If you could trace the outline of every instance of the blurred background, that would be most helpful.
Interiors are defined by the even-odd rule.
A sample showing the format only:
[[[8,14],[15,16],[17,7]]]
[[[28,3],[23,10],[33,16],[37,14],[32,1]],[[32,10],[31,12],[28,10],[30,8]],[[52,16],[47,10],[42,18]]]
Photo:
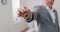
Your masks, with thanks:
[[[35,20],[30,23],[28,23],[25,21],[26,20],[21,17],[17,17],[17,9],[22,7],[25,6],[31,9],[31,11],[33,11],[33,7],[37,5],[39,5],[43,3],[43,0],[0,0],[0,32],[35,32],[33,31],[37,32],[38,30],[38,29],[37,25],[36,20]],[[60,25],[60,3],[59,5],[60,1],[59,3],[60,0],[55,0],[54,6],[53,6],[57,11],[58,13],[59,23]]]

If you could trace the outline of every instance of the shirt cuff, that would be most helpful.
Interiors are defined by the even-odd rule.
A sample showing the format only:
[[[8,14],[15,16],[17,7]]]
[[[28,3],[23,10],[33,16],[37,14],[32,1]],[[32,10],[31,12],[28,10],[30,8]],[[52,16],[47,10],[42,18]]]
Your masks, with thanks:
[[[33,19],[34,17],[32,12],[31,17],[31,18],[26,19],[27,22],[31,22]]]

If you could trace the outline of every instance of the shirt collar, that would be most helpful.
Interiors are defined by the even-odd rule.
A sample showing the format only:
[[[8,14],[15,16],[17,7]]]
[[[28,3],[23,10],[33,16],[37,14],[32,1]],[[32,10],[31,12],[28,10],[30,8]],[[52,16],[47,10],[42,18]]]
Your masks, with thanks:
[[[53,11],[53,7],[51,10],[45,3],[43,3],[45,7],[49,10]]]

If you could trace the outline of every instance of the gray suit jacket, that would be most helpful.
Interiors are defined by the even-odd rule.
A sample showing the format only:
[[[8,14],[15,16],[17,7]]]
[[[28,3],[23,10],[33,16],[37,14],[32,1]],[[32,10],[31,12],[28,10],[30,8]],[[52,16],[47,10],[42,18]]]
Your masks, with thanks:
[[[55,21],[55,25],[53,22],[51,16],[48,11],[46,7],[44,5],[40,5],[35,7],[34,8],[34,12],[32,12],[32,19],[30,20],[27,19],[27,22],[31,22],[32,20],[36,20],[38,25],[38,32],[59,32],[59,28],[58,19],[57,12],[54,8],[55,15],[56,17]]]

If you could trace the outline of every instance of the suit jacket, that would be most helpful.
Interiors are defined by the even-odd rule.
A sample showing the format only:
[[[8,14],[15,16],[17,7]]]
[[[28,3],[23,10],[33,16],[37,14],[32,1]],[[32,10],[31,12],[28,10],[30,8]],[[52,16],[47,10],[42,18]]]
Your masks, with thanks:
[[[59,29],[58,18],[57,12],[54,8],[53,12],[55,12],[56,19],[55,20],[55,25],[53,22],[50,14],[47,9],[44,5],[38,5],[40,6],[35,6],[34,9],[33,13],[32,11],[32,16],[31,20],[28,20],[27,18],[27,22],[31,22],[32,20],[36,20],[38,25],[38,32],[59,32]]]

